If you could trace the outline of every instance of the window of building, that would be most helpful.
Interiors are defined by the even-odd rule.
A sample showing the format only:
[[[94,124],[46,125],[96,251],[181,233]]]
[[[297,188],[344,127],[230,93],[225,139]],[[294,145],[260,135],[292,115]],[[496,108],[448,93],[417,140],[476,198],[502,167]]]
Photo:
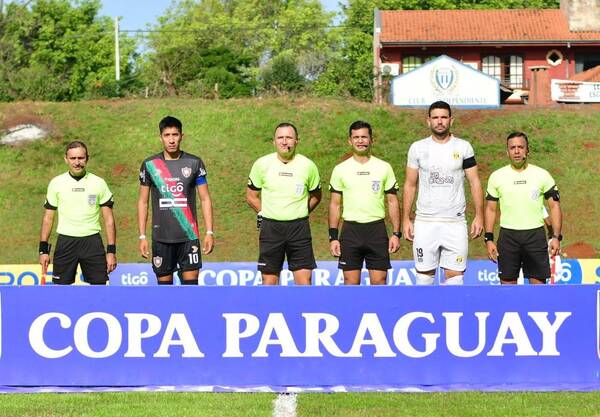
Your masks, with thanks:
[[[495,78],[501,81],[502,72],[501,71],[502,67],[501,65],[501,61],[500,57],[496,56],[485,56],[482,60],[482,72]]]
[[[499,80],[500,82],[513,88],[523,88],[524,84],[524,73],[523,58],[517,55],[501,56],[503,57],[491,55],[482,57],[482,72],[483,72]]]
[[[435,58],[434,56],[404,56],[402,59],[402,74],[413,70],[419,67],[425,63]]]

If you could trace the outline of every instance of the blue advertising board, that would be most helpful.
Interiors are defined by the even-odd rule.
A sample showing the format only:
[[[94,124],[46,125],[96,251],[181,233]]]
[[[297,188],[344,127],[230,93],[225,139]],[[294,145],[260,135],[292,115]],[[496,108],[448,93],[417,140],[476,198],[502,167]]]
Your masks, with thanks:
[[[254,286],[262,284],[261,274],[257,270],[255,262],[204,262],[199,278],[199,286]],[[555,284],[600,284],[600,259],[564,259],[556,263]],[[149,263],[125,263],[119,265],[110,275],[110,285],[139,286],[156,285],[156,278]],[[20,264],[16,265],[0,265],[0,286],[13,285],[38,285],[42,284],[41,268],[39,264]],[[498,285],[497,264],[487,260],[469,260],[464,279],[465,285]],[[313,286],[332,286],[343,285],[343,276],[335,261],[317,261],[317,268],[313,271],[312,282]],[[400,261],[394,260],[388,274],[388,285],[394,286],[415,285],[415,272],[414,261]],[[281,275],[281,286],[292,286],[294,281],[290,270],[284,269]],[[368,272],[365,268],[362,272],[362,285],[368,285]],[[75,284],[83,284],[85,280],[79,270]],[[50,266],[46,284],[51,284],[52,264]],[[176,275],[174,284],[180,284]]]
[[[352,387],[359,390],[416,387],[435,390],[441,387],[521,389],[600,389],[600,346],[598,340],[600,292],[595,286],[573,285],[569,286],[455,287],[222,287],[0,287],[0,386],[204,386],[249,389],[256,387]]]

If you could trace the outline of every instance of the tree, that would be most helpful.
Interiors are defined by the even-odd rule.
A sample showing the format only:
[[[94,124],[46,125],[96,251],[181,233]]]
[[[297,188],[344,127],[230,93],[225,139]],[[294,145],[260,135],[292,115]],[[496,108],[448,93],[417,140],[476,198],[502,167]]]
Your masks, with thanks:
[[[113,24],[111,19],[98,17],[100,6],[99,0],[82,0],[76,3],[66,0],[38,0],[25,4],[12,2],[7,5],[5,14],[0,24],[0,99],[7,100],[27,99],[42,100],[71,100],[94,97],[115,95],[117,90],[114,74],[114,55]],[[123,37],[121,45],[122,57],[121,66],[125,88],[131,83],[133,72],[133,62],[135,51],[135,42],[131,39]]]
[[[190,92],[186,86],[199,84],[208,68],[202,65],[202,54],[206,51],[217,48],[223,48],[246,58],[240,72],[244,74],[248,84],[255,88],[263,67],[268,66],[280,54],[291,55],[299,72],[308,80],[315,79],[325,68],[331,46],[328,27],[334,14],[324,12],[321,3],[317,0],[183,0],[173,5],[161,18],[149,40],[151,51],[144,67],[144,78],[155,92],[172,95]],[[218,72],[212,71],[211,77],[215,77]],[[218,73],[225,76],[222,68]]]
[[[373,17],[375,8],[382,10],[418,10],[441,9],[494,9],[517,8],[559,8],[559,0],[348,0],[342,9],[345,18],[343,22],[344,32],[341,50],[337,57],[329,63],[325,71],[315,85],[315,90],[322,94],[349,94],[364,100],[371,100],[373,92],[372,44],[373,28]]]

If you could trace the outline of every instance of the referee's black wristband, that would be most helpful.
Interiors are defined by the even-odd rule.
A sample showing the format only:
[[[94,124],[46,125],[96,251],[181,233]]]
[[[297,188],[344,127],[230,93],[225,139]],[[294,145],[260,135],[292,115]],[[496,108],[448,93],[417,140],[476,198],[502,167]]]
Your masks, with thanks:
[[[399,231],[397,232],[392,232],[392,235],[397,237],[400,238],[402,237],[402,233]]]
[[[493,242],[494,240],[494,236],[493,232],[485,232],[484,235],[484,242],[489,242],[487,241]]]
[[[108,246],[107,244],[106,252],[109,253],[116,254],[116,244],[109,244]]]
[[[50,251],[50,244],[46,241],[40,241],[39,244],[39,252],[40,256],[42,254],[48,255]]]
[[[332,241],[339,240],[339,232],[338,228],[329,228],[328,231],[329,237],[329,241]]]

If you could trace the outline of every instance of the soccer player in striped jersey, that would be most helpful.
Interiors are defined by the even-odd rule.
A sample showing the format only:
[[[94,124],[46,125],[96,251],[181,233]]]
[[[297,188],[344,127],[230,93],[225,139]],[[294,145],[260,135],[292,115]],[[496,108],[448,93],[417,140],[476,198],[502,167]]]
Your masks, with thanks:
[[[138,206],[139,248],[142,257],[148,258],[150,254],[148,241],[146,235],[146,226],[148,215],[148,199],[152,199],[152,265],[159,285],[173,285],[173,273],[178,270],[181,283],[185,285],[198,285],[199,270],[202,265],[201,253],[208,254],[212,252],[214,245],[212,217],[212,205],[207,180],[207,173],[203,161],[197,156],[184,152],[179,148],[183,139],[182,122],[175,117],[167,116],[159,122],[160,139],[163,146],[163,151],[144,160],[141,166],[139,176],[140,184]],[[200,200],[205,229],[203,241],[201,246],[196,210],[196,192]]]

